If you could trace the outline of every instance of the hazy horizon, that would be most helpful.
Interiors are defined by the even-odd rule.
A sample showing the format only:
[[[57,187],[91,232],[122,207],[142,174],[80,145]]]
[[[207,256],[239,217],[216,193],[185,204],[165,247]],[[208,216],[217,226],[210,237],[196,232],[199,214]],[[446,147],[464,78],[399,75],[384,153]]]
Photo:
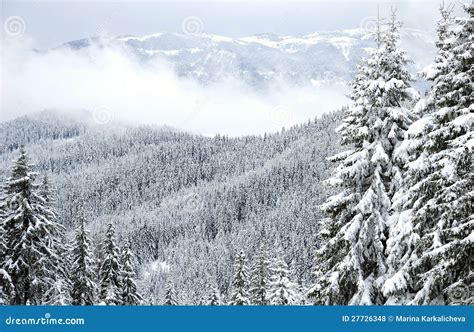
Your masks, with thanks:
[[[281,65],[272,59],[279,56],[280,49],[270,54],[263,48],[236,53],[218,43],[198,44],[198,48],[206,54],[199,60],[201,67],[191,68],[196,55],[191,47],[183,51],[190,53],[175,63],[162,56],[145,65],[133,54],[117,47],[93,48],[79,52],[63,49],[47,52],[34,52],[33,49],[49,50],[68,42],[94,36],[142,36],[164,31],[182,33],[193,36],[194,32],[236,37],[267,33],[282,35],[301,35],[315,32],[359,28],[369,31],[375,24],[378,6],[381,18],[389,16],[393,8],[397,7],[397,15],[406,28],[420,29],[434,41],[439,2],[435,1],[399,2],[303,2],[297,3],[275,2],[228,2],[224,3],[208,2],[178,3],[160,2],[66,2],[7,1],[1,3],[2,33],[1,53],[2,79],[1,100],[3,121],[45,109],[84,109],[93,111],[108,110],[110,117],[130,122],[153,123],[205,134],[245,135],[278,130],[310,119],[348,104],[348,82],[328,82],[324,78],[308,79],[297,84],[279,77],[281,67],[290,66],[299,56],[301,65],[295,67],[295,76],[302,76],[311,69],[323,75],[328,61],[343,55],[349,63],[348,54],[353,52],[350,37],[342,41],[329,41],[330,49],[323,48],[309,52],[303,50],[297,55],[290,49]],[[176,65],[182,64],[185,71],[226,71],[229,63],[234,64],[239,72],[204,85],[195,77],[185,77],[176,71]],[[274,76],[264,92],[244,82],[243,76],[249,70]],[[422,60],[420,64],[427,64],[432,59],[431,40],[429,49],[410,44]],[[221,59],[212,67],[206,67],[206,55]],[[317,56],[321,60],[308,67],[303,65]],[[160,54],[169,52],[166,44]],[[356,70],[352,63],[347,72]],[[172,49],[178,53],[184,50]]]
[[[56,47],[64,43],[105,33],[115,36],[129,35],[140,36],[160,32],[182,32],[182,22],[188,17],[198,17],[203,23],[202,32],[233,37],[240,37],[264,33],[274,33],[280,35],[301,35],[319,31],[357,28],[364,24],[368,18],[376,18],[378,6],[381,18],[388,17],[394,7],[406,27],[416,29],[435,34],[435,24],[439,17],[438,10],[441,2],[437,1],[376,1],[296,2],[292,3],[282,2],[166,2],[156,1],[146,2],[124,1],[115,2],[99,1],[87,1],[83,2],[71,1],[14,1],[8,0],[1,3],[1,18],[3,23],[9,16],[17,16],[22,18],[25,24],[25,35],[31,39],[32,46],[41,49]],[[3,30],[2,38],[6,37]]]

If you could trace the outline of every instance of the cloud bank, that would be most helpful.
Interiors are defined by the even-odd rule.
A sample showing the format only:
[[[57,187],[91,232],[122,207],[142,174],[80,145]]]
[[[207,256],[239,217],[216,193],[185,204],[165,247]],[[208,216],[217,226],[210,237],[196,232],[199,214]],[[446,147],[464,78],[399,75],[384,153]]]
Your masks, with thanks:
[[[167,125],[180,129],[208,135],[219,133],[234,136],[275,131],[302,122],[338,108],[348,103],[345,95],[348,89],[344,85],[308,84],[303,87],[275,81],[265,92],[255,90],[237,79],[232,78],[205,85],[188,78],[178,77],[170,64],[157,60],[145,65],[125,50],[114,47],[92,47],[79,51],[62,48],[45,52],[32,51],[25,39],[16,39],[3,44],[1,51],[2,58],[1,103],[1,122],[23,115],[47,109],[54,109],[64,111],[88,110],[97,115],[98,122],[120,121],[129,123]]]

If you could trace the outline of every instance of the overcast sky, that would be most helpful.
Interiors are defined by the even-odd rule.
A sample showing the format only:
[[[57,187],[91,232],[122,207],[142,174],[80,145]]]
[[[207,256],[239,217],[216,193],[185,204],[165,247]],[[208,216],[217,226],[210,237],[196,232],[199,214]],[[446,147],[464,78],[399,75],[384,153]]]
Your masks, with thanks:
[[[159,59],[146,66],[123,50],[112,47],[100,48],[92,47],[85,52],[76,52],[63,48],[57,48],[48,52],[37,52],[32,49],[50,49],[70,41],[105,34],[112,36],[134,35],[141,36],[159,32],[182,32],[183,22],[199,22],[201,32],[236,37],[262,33],[274,33],[282,35],[298,35],[324,30],[346,29],[372,26],[377,15],[377,2],[334,1],[328,2],[226,2],[148,2],[64,1],[46,2],[42,0],[28,1],[0,0],[1,6],[2,39],[0,45],[0,122],[25,114],[46,109],[55,109],[63,111],[89,110],[99,119],[107,118],[120,121],[163,124],[204,134],[224,133],[231,135],[251,134],[279,130],[282,125],[288,126],[339,108],[348,103],[346,85],[327,83],[315,85],[309,81],[300,85],[276,80],[265,93],[250,89],[237,76],[206,86],[196,81],[178,76],[171,65]],[[439,1],[416,1],[394,2],[378,1],[381,17],[387,17],[393,8],[398,8],[398,16],[408,28],[415,28],[435,35],[435,23],[438,19]]]
[[[55,1],[51,2],[40,0],[31,1],[3,0],[1,15],[2,23],[10,16],[20,16],[24,21],[27,35],[32,38],[34,47],[48,48],[57,46],[65,42],[92,36],[104,31],[112,35],[144,35],[162,31],[173,32],[181,32],[181,23],[188,16],[198,16],[204,24],[204,32],[237,37],[259,33],[294,34],[303,34],[321,30],[329,30],[359,27],[367,16],[377,16],[377,4],[379,4],[381,16],[389,15],[391,7],[397,7],[399,16],[407,27],[420,29],[425,31],[434,32],[434,25],[438,17],[439,1],[357,1],[276,2],[272,1],[250,2],[177,2],[151,1],[146,2],[128,1]]]

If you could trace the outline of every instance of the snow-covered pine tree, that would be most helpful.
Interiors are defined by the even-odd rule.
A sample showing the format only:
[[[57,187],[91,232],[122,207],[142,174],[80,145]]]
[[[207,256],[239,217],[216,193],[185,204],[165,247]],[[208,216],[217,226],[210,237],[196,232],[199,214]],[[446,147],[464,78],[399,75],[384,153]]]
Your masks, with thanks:
[[[11,281],[11,277],[9,275],[4,269],[0,269],[0,305],[6,305],[10,304],[15,295],[14,292],[14,287]]]
[[[143,300],[141,296],[138,292],[137,287],[135,282],[134,257],[129,245],[129,243],[126,243],[122,251],[121,260],[122,266],[121,273],[122,295],[122,303],[125,305],[137,305],[141,304]]]
[[[236,255],[234,266],[234,279],[233,277],[231,296],[229,304],[232,305],[249,305],[250,303],[248,287],[248,272],[246,262],[246,254],[242,251]]]
[[[70,295],[71,290],[71,286],[68,281],[62,277],[58,277],[55,281],[52,287],[46,291],[45,296],[45,300],[44,304],[51,305],[69,305],[72,303],[72,299]]]
[[[428,112],[422,119],[428,128],[419,158],[408,165],[409,173],[415,174],[407,178],[405,213],[420,239],[411,251],[408,262],[399,268],[396,274],[384,284],[384,292],[391,294],[404,292],[409,294],[406,298],[413,304],[448,303],[471,303],[473,299],[467,287],[472,284],[474,276],[468,263],[473,251],[474,212],[472,204],[474,196],[473,188],[474,180],[472,160],[474,142],[473,65],[473,55],[474,4],[464,6],[469,17],[452,20],[443,20],[438,30],[440,37],[438,57],[430,73],[433,83],[428,99]]]
[[[7,208],[6,197],[4,197],[3,191],[4,190],[0,191],[0,256],[3,260],[5,254],[6,248],[6,238],[4,229],[3,224],[6,217]]]
[[[268,253],[261,247],[254,260],[250,275],[251,275],[250,290],[251,303],[255,305],[267,305],[268,301],[267,294],[269,289],[270,273],[270,261],[268,257]]]
[[[166,288],[165,295],[164,305],[175,306],[173,305],[178,305],[178,303],[175,291],[174,285],[170,280],[167,284]]]
[[[380,291],[380,285],[383,281],[387,268],[385,257],[385,244],[388,232],[388,221],[391,205],[391,197],[401,184],[402,174],[401,166],[393,157],[393,152],[403,139],[405,131],[411,122],[410,113],[406,107],[414,95],[410,86],[411,76],[405,67],[408,62],[405,52],[397,46],[399,38],[399,24],[393,15],[388,28],[380,31],[379,48],[368,51],[367,56],[358,67],[358,73],[353,83],[351,98],[353,102],[343,123],[338,129],[342,137],[341,143],[351,148],[331,158],[332,161],[340,162],[334,177],[328,180],[328,184],[342,189],[340,193],[329,198],[322,208],[331,218],[321,220],[321,231],[322,245],[316,253],[315,266],[316,283],[308,293],[308,297],[316,304],[382,304],[385,300]]]
[[[96,275],[94,270],[95,264],[91,248],[91,243],[88,232],[85,227],[85,219],[83,209],[80,209],[78,220],[79,225],[77,227],[75,233],[75,241],[72,250],[72,256],[71,271],[70,275],[72,287],[71,288],[72,305],[93,305],[95,302],[95,293],[97,286],[95,281]]]
[[[70,293],[71,291],[71,285],[69,276],[69,272],[71,267],[70,262],[70,250],[65,228],[57,222],[55,206],[55,193],[48,177],[45,173],[39,186],[39,194],[44,200],[44,205],[48,214],[48,219],[55,224],[56,231],[56,236],[53,237],[53,243],[54,251],[57,256],[57,262],[55,262],[56,269],[55,276],[55,280],[52,288],[45,290],[45,295],[44,300],[46,304],[59,305],[66,305],[71,303]]]
[[[410,302],[411,295],[405,269],[411,264],[411,255],[419,243],[420,237],[413,224],[413,204],[418,200],[419,190],[409,190],[413,185],[427,176],[428,172],[428,162],[426,147],[428,135],[433,129],[433,113],[435,106],[435,94],[431,93],[419,100],[413,111],[419,119],[410,126],[406,133],[406,138],[394,152],[395,159],[404,164],[404,179],[403,184],[395,194],[392,200],[392,212],[389,239],[387,241],[387,249],[388,277],[383,286],[383,292],[389,304],[396,303],[404,304]],[[435,82],[447,73],[447,60],[449,56],[451,28],[449,27],[453,24],[452,7],[440,7],[441,19],[438,23],[438,40],[436,44],[438,48],[438,53],[433,64],[429,66],[420,73],[425,79]],[[445,93],[438,89],[437,94]]]
[[[20,156],[13,166],[11,176],[7,181],[5,188],[7,208],[4,220],[2,224],[4,233],[6,250],[0,268],[6,271],[10,278],[15,291],[15,296],[11,299],[10,304],[43,304],[45,292],[53,287],[56,279],[58,259],[55,249],[55,238],[58,232],[56,222],[50,219],[53,214],[45,200],[39,195],[38,186],[34,181],[38,173],[31,172],[32,166],[23,146],[20,150]]]
[[[120,278],[121,265],[119,259],[119,250],[115,242],[115,232],[113,224],[110,222],[107,226],[106,235],[105,235],[103,251],[103,260],[101,263],[99,279],[100,281],[100,291],[99,298],[100,302],[109,305],[118,305],[122,303],[122,290]]]
[[[0,264],[0,305],[4,305],[9,304],[11,300],[14,296],[13,291],[13,286],[9,275],[1,266],[4,264]],[[0,262],[4,261],[6,251],[5,234],[3,224],[4,220],[6,216],[6,200],[3,196],[0,199]]]
[[[273,263],[271,280],[269,284],[268,300],[271,305],[291,305],[298,304],[299,300],[299,297],[296,291],[297,287],[289,278],[289,271],[288,266],[284,260],[280,257],[277,257]]]
[[[206,304],[210,306],[217,306],[222,304],[221,297],[219,290],[217,286],[212,286]]]

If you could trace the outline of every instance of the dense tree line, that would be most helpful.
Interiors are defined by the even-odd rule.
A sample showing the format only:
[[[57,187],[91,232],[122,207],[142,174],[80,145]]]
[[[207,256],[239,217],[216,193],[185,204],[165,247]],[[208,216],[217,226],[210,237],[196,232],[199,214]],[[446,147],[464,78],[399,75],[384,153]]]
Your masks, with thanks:
[[[135,280],[134,257],[127,242],[121,252],[116,243],[114,224],[108,223],[99,253],[99,257],[95,257],[85,219],[84,208],[80,209],[77,218],[78,225],[74,233],[74,242],[69,246],[64,227],[58,223],[54,209],[54,192],[47,176],[40,184],[36,181],[38,173],[33,172],[33,168],[25,149],[21,146],[19,158],[15,161],[11,171],[11,176],[7,179],[2,200],[2,221],[0,230],[2,255],[0,270],[2,279],[1,294],[1,304],[20,304],[91,305],[95,304],[116,305],[136,305],[145,303],[138,291]],[[273,261],[269,261],[268,251],[261,249],[252,268],[251,278],[248,270],[246,256],[242,250],[235,258],[235,270],[229,304],[234,305],[295,304],[302,300],[296,289],[296,284],[290,281],[288,267],[280,255]],[[168,281],[163,305],[179,305],[173,282]],[[222,304],[218,290],[210,286],[209,303],[213,305]]]
[[[114,227],[109,223],[100,258],[94,258],[90,246],[90,240],[83,215],[79,215],[79,224],[72,247],[69,247],[64,227],[58,223],[54,207],[54,193],[47,177],[40,183],[36,182],[38,173],[34,172],[25,148],[21,147],[19,158],[14,162],[10,176],[6,181],[1,202],[0,247],[1,294],[0,304],[48,304],[63,305],[67,304],[86,305],[102,303],[110,305],[129,304],[140,304],[142,300],[137,290],[134,278],[133,256],[127,245],[121,253],[114,240]],[[95,259],[101,264],[97,274],[94,268]]]
[[[452,18],[450,9],[441,8],[442,18],[438,26],[438,56],[424,74],[433,84],[426,97],[415,103],[417,99],[410,87],[410,76],[405,68],[408,61],[404,52],[397,47],[399,25],[394,14],[387,27],[378,27],[378,48],[370,51],[359,67],[358,75],[353,82],[352,103],[339,130],[343,145],[348,145],[350,149],[335,156],[333,160],[340,163],[329,183],[341,189],[339,193],[329,198],[323,207],[330,217],[321,222],[320,237],[323,243],[316,253],[315,268],[316,281],[308,294],[315,304],[430,304],[472,303],[474,295],[470,291],[473,281],[472,264],[468,263],[473,254],[474,232],[473,188],[474,180],[472,150],[474,145],[473,54],[474,4],[464,5],[468,17]]]
[[[205,285],[212,283],[217,289],[223,302],[227,302],[232,281],[233,253],[238,248],[258,248],[261,242],[273,243],[279,241],[285,252],[285,260],[294,272],[294,279],[300,287],[311,278],[311,257],[315,247],[312,241],[318,227],[312,220],[323,217],[317,206],[327,197],[326,190],[319,182],[330,174],[330,164],[324,157],[337,151],[338,144],[333,131],[341,113],[334,113],[278,133],[252,137],[230,138],[220,136],[208,138],[151,127],[108,129],[89,127],[76,138],[52,140],[48,136],[28,147],[37,164],[37,169],[48,174],[56,185],[57,220],[70,231],[79,225],[83,214],[87,215],[93,251],[97,251],[102,241],[97,235],[106,232],[105,225],[111,222],[116,226],[118,243],[129,243],[130,248],[137,258],[138,268],[137,283],[147,302],[162,303],[165,294],[167,281],[171,279],[180,293],[184,293],[181,304],[202,303],[209,295]],[[168,274],[151,269],[158,261],[173,265]],[[14,159],[16,152],[0,155],[6,171],[9,159]],[[194,180],[199,169],[210,176]],[[210,264],[209,257],[213,259],[215,264]],[[9,175],[3,172],[4,179]]]
[[[413,78],[406,68],[410,60],[398,45],[400,24],[393,13],[388,23],[377,27],[376,35],[377,48],[368,50],[353,81],[350,107],[274,134],[231,138],[219,135],[212,138],[152,126],[130,127],[122,125],[103,127],[48,111],[41,116],[23,117],[1,126],[0,135],[5,145],[0,146],[0,177],[5,184],[0,202],[0,302],[7,304],[71,304],[80,305],[163,304],[254,305],[335,304],[393,304],[470,303],[469,289],[473,276],[468,262],[473,252],[473,185],[472,156],[473,138],[472,65],[473,5],[466,5],[467,17],[456,18],[444,7],[438,27],[438,56],[423,76],[433,84],[423,98],[410,86]],[[17,148],[26,145],[43,177],[34,172],[24,148]],[[340,153],[340,144],[348,149]],[[13,168],[7,165],[14,158]]]

